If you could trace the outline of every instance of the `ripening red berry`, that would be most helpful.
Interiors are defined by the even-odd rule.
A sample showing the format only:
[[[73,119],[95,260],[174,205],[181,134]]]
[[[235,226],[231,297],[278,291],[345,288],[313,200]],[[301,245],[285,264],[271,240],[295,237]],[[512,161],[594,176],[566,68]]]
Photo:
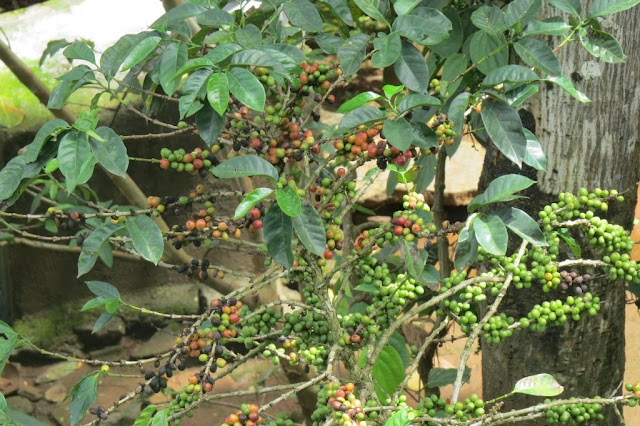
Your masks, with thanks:
[[[259,149],[261,145],[261,143],[260,139],[256,138],[252,138],[250,142],[250,146],[254,149]]]
[[[160,167],[163,169],[168,169],[170,166],[170,161],[166,158],[162,158],[160,161]]]
[[[302,85],[304,85],[308,84],[309,80],[308,75],[305,73],[304,73],[300,75],[300,81]]]
[[[401,226],[398,225],[394,227],[394,234],[397,236],[399,236],[403,234],[403,229],[405,229]]]
[[[196,159],[193,161],[193,165],[195,169],[199,169],[203,167],[203,161],[200,159]]]
[[[420,232],[421,228],[420,224],[414,223],[411,227],[412,232],[416,233]]]
[[[259,219],[261,215],[260,209],[259,209],[255,207],[251,209],[249,213],[250,213],[252,219],[255,220]]]
[[[395,158],[395,164],[399,166],[403,166],[407,161],[407,159],[403,154],[399,155]]]
[[[341,167],[336,172],[337,177],[341,177],[345,175],[346,173],[346,169]]]
[[[324,253],[324,258],[328,260],[329,260],[333,259],[334,255],[335,254],[331,251],[327,249],[326,249]]]
[[[195,222],[191,220],[186,222],[186,228],[189,230],[194,230],[196,228],[196,224]]]
[[[368,137],[366,132],[360,132],[356,135],[355,140],[355,144],[357,145],[361,145],[366,142],[367,142]]]
[[[193,160],[193,155],[190,153],[186,153],[188,154],[184,155],[183,160],[184,163],[191,163]]]
[[[379,133],[377,129],[373,128],[368,128],[366,132],[368,137],[371,138],[375,137],[375,136]]]
[[[377,148],[375,145],[369,145],[367,151],[370,158],[376,158],[378,149]]]
[[[254,220],[252,224],[253,227],[256,231],[262,228],[263,226],[263,222],[260,220]]]
[[[361,147],[356,145],[354,145],[353,147],[352,145],[351,152],[355,155],[360,155],[360,154],[362,151]]]
[[[195,223],[197,229],[201,231],[202,230],[206,227],[207,223],[204,219],[199,219],[198,221],[197,219],[196,225]]]

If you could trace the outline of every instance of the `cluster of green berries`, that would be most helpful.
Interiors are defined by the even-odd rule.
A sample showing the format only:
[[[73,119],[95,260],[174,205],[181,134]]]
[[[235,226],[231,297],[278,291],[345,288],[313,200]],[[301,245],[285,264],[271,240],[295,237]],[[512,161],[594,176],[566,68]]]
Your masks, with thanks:
[[[453,145],[454,139],[458,134],[452,129],[453,125],[452,121],[448,120],[444,114],[437,114],[428,122],[428,126],[432,128],[438,138],[439,143],[443,143],[448,146]],[[433,78],[431,84],[437,81],[438,85],[434,87],[439,91],[439,80]]]
[[[264,419],[259,413],[259,407],[254,404],[242,404],[237,412],[229,415],[225,418],[221,426],[255,426],[264,423]]]
[[[640,382],[634,384],[630,383],[625,384],[625,390],[630,393],[632,393],[632,395],[628,400],[628,406],[633,407],[637,406],[640,399]]]
[[[357,398],[355,391],[356,387],[353,383],[349,383],[342,385],[331,381],[318,392],[317,407],[312,416],[313,426],[319,426],[325,419],[332,418],[339,424],[343,426],[367,426],[367,415],[364,410],[364,405],[362,401]]]
[[[434,395],[427,396],[420,400],[417,409],[424,412],[427,416],[435,418],[442,417],[455,416],[458,421],[464,422],[477,417],[481,416],[485,414],[484,401],[475,394],[472,395],[463,401],[459,401],[453,404],[448,400],[439,396],[434,394]],[[427,422],[426,425],[432,426],[437,423]]]
[[[386,285],[383,283],[381,287],[373,292],[372,304],[367,307],[367,312],[370,316],[375,313],[375,319],[377,324],[384,329],[389,323],[400,315],[408,304],[414,303],[425,291],[424,287],[414,279],[404,274],[398,274],[396,278]]]
[[[242,317],[242,326],[236,339],[237,342],[242,344],[248,349],[255,347],[254,337],[260,335],[265,335],[271,332],[275,328],[276,324],[282,317],[282,312],[271,307],[250,313],[250,308],[245,305],[240,310],[240,314]]]
[[[520,320],[520,326],[523,328],[530,328],[535,331],[541,332],[545,331],[547,326],[561,326],[570,318],[576,322],[586,315],[595,316],[600,310],[600,298],[588,292],[583,295],[575,297],[569,295],[564,302],[560,300],[545,301],[541,304],[536,304],[526,317]]]
[[[290,419],[282,417],[278,417],[268,423],[268,426],[295,426],[295,423]]]
[[[210,151],[197,148],[193,151],[188,153],[182,148],[172,151],[167,148],[162,148],[161,153],[160,167],[163,169],[173,169],[179,172],[183,171],[194,174],[200,173],[204,176],[206,176],[207,171],[211,166],[219,163],[215,155],[220,149],[219,145],[214,145]]]
[[[569,403],[554,406],[546,411],[546,419],[548,423],[553,424],[558,424],[556,423],[574,425],[587,423],[593,420],[604,420],[604,416],[602,413],[602,404],[598,403],[575,403],[567,402]],[[550,399],[545,399],[544,403],[547,404],[553,401]],[[569,401],[577,399],[571,397]],[[598,400],[598,397],[593,398]]]

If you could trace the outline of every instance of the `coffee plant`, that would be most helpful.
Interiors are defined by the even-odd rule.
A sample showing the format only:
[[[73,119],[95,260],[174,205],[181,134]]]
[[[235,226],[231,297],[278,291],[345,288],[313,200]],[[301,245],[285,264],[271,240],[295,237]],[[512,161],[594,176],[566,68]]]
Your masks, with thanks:
[[[629,257],[633,244],[626,229],[606,219],[609,205],[625,199],[616,190],[595,188],[560,194],[556,201],[531,214],[508,204],[536,182],[520,174],[501,175],[471,201],[465,223],[443,222],[441,212],[444,159],[455,154],[463,137],[485,139],[515,164],[545,171],[546,158],[534,134],[523,126],[517,110],[545,84],[557,85],[579,102],[591,102],[562,72],[556,56],[567,43],[577,42],[602,61],[615,64],[625,59],[620,43],[600,28],[600,20],[637,5],[638,0],[594,0],[585,11],[578,0],[548,0],[559,16],[537,20],[543,0],[516,0],[504,3],[467,0],[288,0],[232,7],[225,2],[193,0],[168,11],[142,33],[125,35],[98,58],[86,41],[70,42],[62,52],[75,66],[60,78],[48,101],[48,108],[61,110],[74,92],[84,87],[97,91],[90,108],[72,122],[58,118],[45,123],[32,141],[0,171],[2,238],[10,243],[28,242],[52,249],[77,248],[79,277],[89,273],[98,260],[111,267],[114,252],[135,257],[191,279],[205,282],[224,293],[202,312],[185,315],[157,312],[127,303],[113,282],[86,281],[94,296],[81,310],[101,310],[93,332],[105,327],[124,308],[181,322],[184,328],[172,347],[147,359],[114,361],[79,358],[37,347],[29,338],[0,322],[0,369],[19,346],[56,358],[80,362],[96,367],[69,392],[71,424],[99,424],[127,403],[146,403],[145,397],[163,391],[171,395],[171,403],[146,405],[135,425],[179,423],[205,403],[233,396],[247,396],[246,404],[230,410],[223,425],[292,425],[292,420],[273,414],[277,404],[305,390],[315,391],[316,405],[307,421],[313,425],[494,425],[543,418],[549,423],[580,424],[604,418],[605,407],[635,406],[640,398],[640,384],[628,384],[621,394],[545,400],[525,409],[504,411],[501,400],[517,393],[557,398],[564,388],[548,373],[527,377],[514,384],[513,392],[490,401],[459,397],[473,343],[498,344],[515,333],[539,333],[596,316],[608,295],[590,292],[592,279],[624,280],[635,291],[640,283],[639,266]],[[419,393],[417,404],[407,404],[407,384],[428,348],[444,343],[443,332],[456,323],[467,341],[458,366],[443,384],[454,384],[451,399]],[[255,357],[300,370],[307,377],[299,382],[224,394],[216,393],[216,382]],[[407,192],[390,221],[353,224],[353,211],[368,212],[358,201],[386,170],[390,194],[400,184]],[[200,183],[172,196],[143,196],[126,173],[131,162],[139,162],[150,178],[155,173],[196,176]],[[162,129],[160,133],[120,135],[107,126],[99,126],[102,101],[107,98]],[[108,407],[96,406],[99,380],[119,380],[113,371],[139,370],[139,384]],[[515,318],[499,311],[506,292],[527,291],[540,287],[546,296]],[[263,268],[255,275],[215,263],[230,250],[243,250],[265,259]],[[96,167],[103,169],[131,204],[122,205],[100,198],[90,185]],[[401,326],[427,315],[437,320],[420,347],[409,347],[400,333]],[[381,91],[365,91],[339,102],[346,88],[359,88],[360,68],[379,69],[385,80]],[[301,300],[269,300],[258,291],[281,281],[299,289]],[[202,144],[194,149],[163,147],[163,138],[197,134]],[[129,157],[127,144],[145,140],[158,147],[155,158]],[[192,362],[202,366],[176,390],[167,390],[167,380]],[[344,116],[336,127],[321,119],[320,109],[335,102]],[[437,251],[452,233],[458,237],[451,261]],[[423,195],[435,178],[434,213]],[[279,396],[259,406],[253,396],[277,391]],[[36,198],[30,212],[20,212],[18,200]],[[174,112],[171,123],[156,118],[163,107]],[[234,180],[242,190],[221,190],[222,180]],[[12,423],[2,397],[0,415]]]

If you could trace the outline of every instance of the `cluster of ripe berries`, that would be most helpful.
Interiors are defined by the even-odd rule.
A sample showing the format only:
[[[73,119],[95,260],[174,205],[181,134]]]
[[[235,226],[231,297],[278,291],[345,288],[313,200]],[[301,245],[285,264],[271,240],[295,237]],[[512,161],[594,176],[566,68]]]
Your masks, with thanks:
[[[193,151],[188,153],[182,148],[172,151],[166,147],[161,150],[160,168],[165,169],[173,169],[179,172],[184,171],[195,175],[199,173],[205,177],[210,166],[220,164],[215,155],[220,149],[219,145],[214,145],[210,151],[197,148]]]
[[[321,421],[329,417],[335,419],[340,425],[347,426],[352,426],[356,425],[367,426],[366,415],[362,401],[358,399],[355,393],[355,386],[352,382],[341,386],[339,383],[330,382],[318,393],[317,407],[312,416],[314,426],[321,424]]]
[[[591,280],[591,275],[587,273],[585,274],[580,274],[577,272],[573,271],[569,272],[564,270],[560,271],[560,275],[564,281],[560,284],[560,288],[565,291],[572,287],[574,288],[575,293],[579,296],[588,291],[587,282]]]
[[[417,236],[422,232],[426,230],[433,233],[436,230],[435,225],[431,224],[427,226],[425,223],[424,218],[419,216],[414,209],[410,210],[400,211],[394,212],[392,223],[394,226],[393,233],[395,236],[402,237],[409,242],[414,241]],[[429,207],[423,200],[417,204],[413,204],[417,210],[425,211],[429,211]],[[412,195],[404,195],[405,199],[409,199]],[[404,204],[409,204],[409,202],[405,200]],[[417,195],[422,198],[422,194]]]
[[[447,117],[443,114],[438,114],[430,120],[428,124],[434,131],[440,143],[444,143],[445,145],[450,146],[454,144],[454,139],[457,134],[452,128],[453,126],[453,122],[447,119]]]
[[[242,404],[237,412],[229,415],[224,419],[224,423],[221,424],[221,426],[254,426],[259,424],[263,424],[264,420],[262,416],[259,413],[259,407],[254,404]]]
[[[378,167],[384,170],[390,162],[398,166],[404,166],[409,160],[417,155],[415,148],[411,148],[403,152],[397,148],[388,144],[381,133],[382,125],[376,125],[368,128],[363,125],[359,127],[357,132],[346,136],[341,139],[334,140],[333,145],[338,153],[336,160],[336,164],[342,164],[348,161],[353,161],[360,157],[371,159],[377,159],[377,163]]]
[[[81,212],[76,211],[72,211],[67,214],[60,210],[53,207],[49,207],[47,211],[47,215],[51,218],[56,226],[63,230],[73,230],[83,226],[85,222],[85,219]],[[81,245],[80,241],[78,245]]]

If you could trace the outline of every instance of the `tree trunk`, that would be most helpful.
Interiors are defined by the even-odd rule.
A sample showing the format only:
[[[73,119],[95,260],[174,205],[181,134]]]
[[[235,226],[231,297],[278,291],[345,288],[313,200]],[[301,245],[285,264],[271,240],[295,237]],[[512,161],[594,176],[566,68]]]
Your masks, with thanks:
[[[612,203],[606,218],[631,230],[638,180],[640,97],[640,41],[635,24],[640,20],[640,8],[635,7],[602,22],[603,30],[612,33],[630,55],[625,63],[612,65],[596,60],[577,43],[572,43],[559,52],[559,59],[564,73],[572,79],[577,88],[593,100],[593,104],[581,104],[556,86],[542,84],[539,94],[534,97],[530,113],[523,114],[523,125],[535,128],[535,132],[548,158],[548,172],[538,172],[525,166],[521,172],[492,147],[488,149],[480,185],[484,189],[493,178],[505,173],[524,173],[537,180],[539,184],[526,194],[530,199],[518,203],[533,215],[544,205],[557,199],[558,192],[577,192],[580,187],[626,190],[624,203]],[[563,328],[551,328],[541,334],[527,330],[518,333],[496,345],[482,344],[483,397],[487,400],[510,392],[518,379],[529,375],[546,372],[551,374],[566,388],[562,396],[610,396],[621,391],[625,360],[625,338],[624,334],[625,296],[623,283],[602,279],[590,284],[590,291],[602,299],[601,310],[597,316],[584,318],[577,323],[570,320]],[[546,294],[538,287],[530,290],[510,291],[501,308],[504,312],[517,318],[528,312],[534,303],[565,297],[553,292]],[[519,408],[541,402],[541,397],[516,396],[506,399],[506,409]],[[619,424],[620,420],[609,410],[604,424]],[[556,13],[545,6],[545,17]],[[547,424],[543,420],[526,424]]]

